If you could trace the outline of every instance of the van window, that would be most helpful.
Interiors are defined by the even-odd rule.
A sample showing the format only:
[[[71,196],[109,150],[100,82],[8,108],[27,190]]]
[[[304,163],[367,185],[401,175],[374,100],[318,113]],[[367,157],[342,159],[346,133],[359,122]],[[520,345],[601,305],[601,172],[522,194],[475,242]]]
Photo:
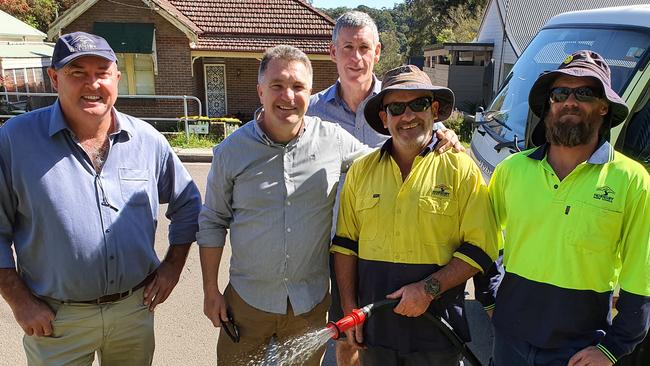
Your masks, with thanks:
[[[640,162],[648,169],[650,169],[650,101],[648,101],[643,109],[641,110],[632,117],[625,131],[625,137],[620,150],[626,155]]]
[[[492,122],[487,125],[501,141],[512,141],[516,138],[521,142],[525,138],[527,120],[529,116],[528,93],[537,77],[544,71],[555,70],[567,55],[582,49],[590,49],[602,55],[609,64],[612,71],[612,88],[620,93],[639,66],[639,62],[644,59],[650,40],[650,34],[636,29],[590,29],[574,28],[556,28],[544,29],[536,36],[517,62],[488,109],[491,115],[503,123]],[[523,141],[520,148],[524,148]],[[507,125],[509,129],[502,125]]]

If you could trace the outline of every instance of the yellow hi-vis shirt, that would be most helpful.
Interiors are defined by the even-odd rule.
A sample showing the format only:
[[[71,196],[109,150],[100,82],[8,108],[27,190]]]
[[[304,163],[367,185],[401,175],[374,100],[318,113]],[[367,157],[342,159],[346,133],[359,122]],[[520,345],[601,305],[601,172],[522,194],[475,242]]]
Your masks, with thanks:
[[[433,264],[444,267],[454,256],[485,272],[497,256],[497,234],[486,187],[478,168],[465,153],[451,153],[439,154],[428,147],[415,159],[409,176],[403,182],[399,167],[387,151],[388,145],[354,162],[348,173],[340,197],[340,206],[336,234],[331,251],[349,255],[355,255],[364,260],[411,264]]]
[[[578,165],[570,174],[560,181],[547,160],[547,145],[510,156],[497,166],[491,179],[489,189],[497,221],[505,231],[504,254],[505,274],[498,290],[493,323],[500,332],[543,349],[579,349],[595,344],[613,362],[630,351],[646,335],[650,315],[650,175],[640,164],[615,151],[611,145],[603,140],[588,160]],[[621,288],[617,315],[611,324],[611,295],[617,282]]]
[[[446,153],[441,155],[432,151],[436,139],[414,160],[411,171],[403,182],[399,167],[389,153],[392,140],[388,141],[382,148],[354,162],[348,173],[341,193],[337,229],[331,251],[358,257],[357,266],[358,291],[357,295],[360,305],[374,303],[402,286],[422,280],[445,265],[455,256],[483,272],[489,269],[497,255],[497,231],[490,204],[487,190],[478,167],[465,153]],[[415,352],[449,352],[455,349],[447,337],[425,320],[404,317],[388,311],[375,314],[364,324],[364,342],[370,346],[388,348],[405,354]],[[463,309],[465,283],[446,291],[430,305],[426,312],[445,319],[465,342],[470,339],[469,330]]]

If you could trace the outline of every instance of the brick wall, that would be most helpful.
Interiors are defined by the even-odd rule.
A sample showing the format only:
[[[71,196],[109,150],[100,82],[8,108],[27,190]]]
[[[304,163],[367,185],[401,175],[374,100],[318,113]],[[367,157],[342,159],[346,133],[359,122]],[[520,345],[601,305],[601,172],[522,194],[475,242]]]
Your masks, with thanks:
[[[64,33],[79,31],[92,32],[94,21],[154,23],[156,31],[156,42],[158,62],[158,74],[155,78],[156,95],[193,95],[201,100],[204,109],[201,114],[205,114],[205,97],[203,73],[203,58],[194,62],[194,77],[192,77],[191,51],[189,47],[189,39],[176,27],[150,9],[143,9],[144,5],[141,0],[123,0],[121,1],[138,7],[120,6],[105,0],[100,0],[85,13],[63,30]],[[249,120],[256,108],[260,105],[256,90],[259,61],[255,59],[241,58],[225,58],[228,114],[239,117],[245,121]],[[131,100],[119,99],[115,106],[121,111],[139,117],[177,117],[183,115],[183,105],[181,101]],[[312,61],[314,72],[314,81],[313,92],[317,92],[331,85],[337,79],[336,65],[327,59],[326,61]],[[189,102],[190,114],[195,115],[199,113],[195,102]]]
[[[228,115],[239,118],[244,121],[252,119],[253,112],[260,106],[259,98],[256,89],[259,60],[250,58],[234,58],[230,59],[225,59]],[[312,66],[314,71],[313,94],[328,87],[338,78],[335,64],[328,60],[325,61],[312,61]],[[205,105],[205,98],[203,74],[203,68],[202,63],[197,62],[195,66],[195,72],[197,76],[197,94]]]
[[[109,22],[124,22],[153,23],[155,28],[158,74],[155,78],[155,94],[160,95],[195,95],[194,81],[191,74],[191,57],[188,38],[181,31],[159,15],[154,11],[146,8],[142,0],[121,0],[122,3],[133,5],[137,7],[121,6],[104,0],[100,0],[87,11],[64,29],[63,33],[78,31],[92,32],[94,21]],[[139,99],[133,100],[120,99],[115,106],[121,111],[139,117],[177,117],[183,115],[183,101],[170,101]],[[197,103],[189,102],[190,114],[198,114]]]

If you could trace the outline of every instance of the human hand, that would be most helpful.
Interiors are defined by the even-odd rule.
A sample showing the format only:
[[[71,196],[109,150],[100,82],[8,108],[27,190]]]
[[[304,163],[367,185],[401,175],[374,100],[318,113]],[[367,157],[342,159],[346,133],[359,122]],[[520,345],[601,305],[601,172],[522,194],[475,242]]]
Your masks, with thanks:
[[[417,317],[423,314],[427,309],[433,299],[430,295],[425,292],[424,287],[424,282],[420,281],[402,287],[396,291],[386,296],[388,299],[396,299],[401,298],[401,299],[397,306],[393,310],[395,313],[409,317]]]
[[[13,313],[16,320],[27,336],[35,336],[40,337],[47,336],[51,336],[53,331],[52,322],[55,318],[55,314],[53,311],[45,302],[30,294],[20,305],[12,308]]]
[[[355,350],[366,348],[364,344],[363,331],[363,324],[359,324],[350,328],[345,331],[346,336],[345,341]],[[347,303],[344,301],[342,304],[342,309],[344,314],[346,315],[350,314],[357,308],[357,304]]]
[[[486,313],[490,319],[492,319],[494,311],[494,309],[489,309],[484,311],[486,311]]]
[[[438,152],[443,153],[453,147],[453,152],[464,152],[465,149],[459,140],[458,136],[453,130],[445,128],[441,128],[435,131],[436,136],[440,141],[438,145]]]
[[[612,366],[613,364],[605,355],[601,350],[594,346],[589,346],[578,352],[569,360],[567,366]]]
[[[150,311],[153,311],[157,305],[162,303],[167,299],[178,282],[182,271],[182,265],[178,266],[163,260],[156,271],[153,280],[145,287],[144,294],[144,305],[148,306]]]
[[[216,293],[205,293],[204,298],[204,313],[212,323],[214,327],[220,327],[222,323],[228,321],[227,310],[227,304],[225,298],[221,293],[217,291]]]

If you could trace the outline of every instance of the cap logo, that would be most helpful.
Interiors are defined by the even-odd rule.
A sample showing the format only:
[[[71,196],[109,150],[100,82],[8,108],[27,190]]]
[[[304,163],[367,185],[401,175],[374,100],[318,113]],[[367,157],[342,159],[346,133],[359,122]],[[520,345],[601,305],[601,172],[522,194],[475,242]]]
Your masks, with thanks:
[[[94,50],[98,48],[95,43],[92,39],[88,37],[83,35],[79,35],[72,39],[70,43],[70,48],[69,46],[71,52],[80,52]]]
[[[565,65],[569,64],[572,60],[573,62],[573,55],[569,55],[564,59],[563,64]]]

